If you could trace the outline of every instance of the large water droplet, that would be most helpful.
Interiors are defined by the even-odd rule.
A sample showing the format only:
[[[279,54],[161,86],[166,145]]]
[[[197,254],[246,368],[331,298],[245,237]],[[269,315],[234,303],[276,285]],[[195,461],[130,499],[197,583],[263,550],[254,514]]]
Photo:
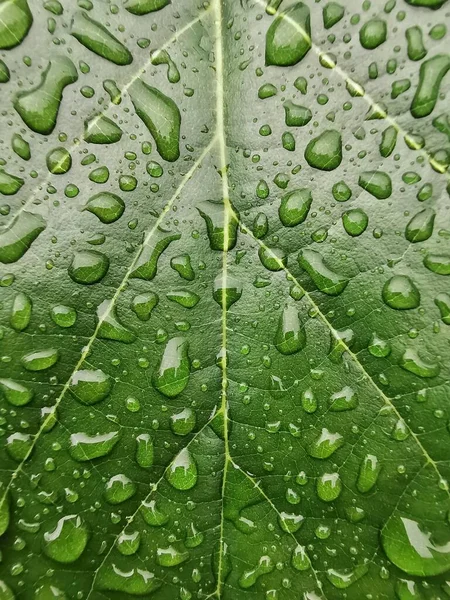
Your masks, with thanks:
[[[196,485],[198,477],[197,466],[192,456],[187,448],[184,448],[175,458],[171,464],[166,475],[168,481],[175,489],[182,490],[188,490]]]
[[[335,130],[326,130],[309,142],[305,150],[305,158],[309,165],[314,168],[325,171],[330,171],[335,169],[341,164],[342,158],[342,141],[340,133]]]
[[[146,84],[140,79],[136,79],[131,85],[129,89],[129,93],[137,114],[142,120],[152,135],[156,143],[157,149],[161,157],[165,160],[172,162],[176,161],[179,157],[180,153],[179,147],[181,116],[178,108],[174,101],[155,88]]]
[[[32,14],[29,8],[27,0],[5,0],[1,6],[0,33],[0,49],[10,49],[20,44],[26,36],[32,24],[33,20]]]
[[[133,58],[128,49],[116,38],[112,35],[108,29],[98,22],[89,17],[86,12],[76,11],[72,19],[71,28],[71,34],[84,46],[96,54],[118,65],[127,65],[131,63]]]
[[[87,544],[89,535],[87,529],[80,516],[76,515],[68,515],[59,519],[54,529],[45,533],[43,540],[43,550],[46,555],[57,562],[65,564],[72,563],[80,557],[85,549]]]
[[[91,405],[99,402],[103,400],[110,394],[113,384],[113,379],[100,369],[94,370],[83,369],[75,372],[72,378],[69,389],[76,399],[82,403],[87,405]]]
[[[396,275],[386,282],[383,287],[382,293],[382,297],[385,303],[392,308],[399,310],[404,310],[416,308],[420,305],[420,295],[419,291],[413,282],[408,276],[400,275]]]
[[[295,65],[307,54],[311,47],[311,37],[310,14],[308,6],[302,2],[297,2],[286,10],[278,14],[268,29],[266,36],[266,42],[265,59],[266,65],[286,66]]]
[[[68,271],[72,280],[79,284],[90,285],[97,283],[103,279],[109,268],[109,260],[107,256],[97,251],[81,251],[75,253]]]
[[[46,227],[46,221],[39,215],[33,214],[23,210],[14,220],[10,226],[0,233],[0,262],[8,264],[15,262],[21,258],[30,247],[33,242]]]
[[[306,344],[306,335],[303,327],[300,321],[298,312],[296,308],[288,305],[284,309],[279,321],[277,331],[275,335],[274,344],[277,349],[281,354],[288,355],[299,352]]]
[[[432,541],[432,535],[418,522],[412,519],[403,517],[396,513],[389,520],[381,532],[382,545],[390,561],[404,572],[421,577],[432,577],[448,571],[450,567],[450,542],[440,545]],[[448,529],[442,522],[438,533],[441,540],[445,530],[448,538]],[[437,522],[434,526],[439,527]]]
[[[148,281],[154,278],[157,272],[157,267],[159,258],[164,251],[168,247],[171,242],[181,238],[181,234],[169,232],[158,228],[148,242],[144,244],[141,252],[129,277],[143,279]]]
[[[166,396],[170,398],[176,397],[184,390],[188,383],[190,374],[190,362],[188,354],[188,343],[186,339],[181,337],[175,337],[168,342],[159,366],[155,371],[153,375],[152,382],[156,389]]]
[[[59,357],[59,349],[48,348],[43,350],[32,352],[26,355],[21,358],[21,363],[23,367],[29,371],[41,371],[46,370],[50,368],[58,361]]]
[[[53,130],[55,126],[64,88],[69,85],[77,81],[78,77],[77,71],[73,63],[69,58],[62,56],[57,56],[50,61],[48,66],[42,74],[41,82],[35,87],[27,91],[20,91],[16,96],[14,103],[14,107],[28,127],[34,131],[41,134],[46,135],[50,134]]]
[[[94,435],[92,436],[85,433],[75,433],[70,436],[70,445],[69,450],[70,454],[75,460],[83,462],[105,456],[109,454],[120,439],[119,431],[113,431],[108,433]]]
[[[348,279],[333,271],[326,266],[320,253],[314,250],[304,249],[299,253],[298,260],[301,267],[306,271],[320,291],[330,295],[338,295],[344,291],[348,283]]]

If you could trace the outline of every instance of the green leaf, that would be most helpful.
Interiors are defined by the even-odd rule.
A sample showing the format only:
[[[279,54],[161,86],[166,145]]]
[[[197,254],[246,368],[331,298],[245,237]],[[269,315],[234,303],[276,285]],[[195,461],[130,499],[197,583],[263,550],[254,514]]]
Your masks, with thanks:
[[[140,597],[161,600],[442,600],[450,596],[450,367],[449,68],[446,0],[360,0],[353,2],[278,0],[125,0],[115,3],[86,0],[0,0],[0,86],[2,91],[0,189],[0,423],[2,443],[0,477],[0,600],[97,600]]]

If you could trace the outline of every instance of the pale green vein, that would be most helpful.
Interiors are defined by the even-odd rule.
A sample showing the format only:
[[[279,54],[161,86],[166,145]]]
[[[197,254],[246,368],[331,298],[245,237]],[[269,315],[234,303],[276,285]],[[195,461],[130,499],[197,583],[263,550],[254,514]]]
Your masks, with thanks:
[[[215,20],[216,36],[215,53],[216,75],[216,133],[218,140],[220,164],[219,171],[222,181],[222,188],[224,233],[222,259],[222,278],[221,345],[221,367],[222,371],[221,390],[221,411],[224,424],[224,467],[222,483],[222,503],[220,523],[219,552],[217,574],[217,585],[216,594],[220,599],[223,585],[222,577],[224,550],[224,501],[228,468],[230,459],[228,433],[227,360],[227,315],[226,294],[228,270],[227,259],[227,253],[229,241],[229,229],[227,225],[228,218],[232,218],[233,212],[229,198],[229,189],[227,151],[225,125],[224,76],[223,36],[223,18],[221,0],[215,0]]]

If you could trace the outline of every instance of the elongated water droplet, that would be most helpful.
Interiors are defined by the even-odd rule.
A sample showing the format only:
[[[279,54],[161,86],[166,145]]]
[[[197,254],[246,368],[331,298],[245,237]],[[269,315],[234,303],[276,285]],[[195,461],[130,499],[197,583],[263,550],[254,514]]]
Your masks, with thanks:
[[[59,353],[58,349],[49,348],[43,350],[32,352],[26,355],[21,358],[21,363],[23,367],[29,371],[39,371],[46,370],[50,368],[58,361],[59,357]]]
[[[412,101],[410,110],[413,117],[420,118],[427,116],[433,111],[437,101],[442,80],[450,68],[450,55],[439,54],[421,64],[419,75],[419,83]]]
[[[189,559],[189,552],[185,550],[180,550],[172,545],[165,548],[157,548],[156,555],[157,562],[160,566],[165,567],[174,567],[179,565],[185,562]]]
[[[301,267],[306,271],[320,291],[330,295],[339,295],[346,287],[348,283],[348,279],[333,271],[326,266],[320,253],[314,250],[305,249],[300,252],[298,257],[298,261]]]
[[[440,368],[439,363],[433,363],[427,362],[420,358],[419,353],[414,349],[410,348],[405,350],[399,364],[405,370],[423,378],[429,378],[439,376]]]
[[[236,244],[239,213],[235,209],[229,200],[225,201],[219,201],[207,200],[197,205],[197,209],[205,221],[211,249],[219,251],[227,251],[233,249]]]
[[[363,564],[358,566],[354,570],[345,569],[347,570],[338,571],[334,569],[328,569],[326,573],[327,578],[334,587],[338,589],[345,589],[349,587],[358,580],[366,574],[369,568],[367,564]]]
[[[399,568],[410,575],[416,575],[420,577],[432,577],[448,571],[450,567],[450,543],[440,544],[432,542],[432,534],[426,531],[425,527],[415,520],[401,516],[397,511],[389,520],[382,530],[381,537],[383,548],[390,561]],[[446,526],[442,523],[439,530],[439,539],[442,540],[444,536],[449,537],[448,525]],[[440,527],[435,523],[436,528]]]
[[[171,0],[125,0],[124,5],[127,11],[133,14],[138,15],[144,15],[156,11],[160,10],[170,4]]]
[[[190,362],[188,354],[188,343],[186,339],[181,337],[175,337],[168,342],[159,366],[155,371],[153,375],[152,382],[156,389],[169,398],[175,397],[183,391],[189,382],[190,370]]]
[[[130,278],[136,278],[143,279],[148,281],[154,278],[157,272],[157,267],[159,258],[164,251],[168,247],[171,242],[181,238],[181,234],[167,231],[158,228],[150,240],[143,247],[138,259],[135,264],[133,269],[130,274]]]
[[[57,56],[50,61],[48,66],[42,74],[41,82],[35,87],[27,91],[20,91],[16,96],[14,102],[14,107],[28,127],[34,131],[41,134],[46,135],[50,134],[53,130],[55,126],[60,105],[62,100],[64,88],[69,85],[77,81],[78,77],[77,71],[73,63],[69,58],[62,56]]]
[[[69,452],[73,459],[83,462],[106,456],[109,454],[120,439],[120,435],[118,431],[113,431],[108,433],[93,435],[92,436],[85,433],[75,433],[70,436],[70,443]]]
[[[435,305],[439,308],[442,321],[446,324],[450,326],[450,295],[443,292],[438,295],[435,299]]]
[[[24,183],[24,180],[21,178],[6,172],[2,169],[0,169],[0,193],[7,196],[14,195],[20,190]]]
[[[198,477],[197,466],[192,456],[187,448],[184,448],[175,458],[171,464],[166,475],[168,481],[176,490],[188,490],[196,485]]]
[[[122,569],[113,562],[112,565],[101,568],[96,579],[96,589],[135,596],[146,596],[151,594],[161,587],[162,583],[154,574],[143,568],[135,567]]]
[[[11,327],[18,332],[25,330],[28,326],[30,322],[32,310],[32,302],[30,297],[23,293],[19,293],[15,297],[11,312],[10,321]]]
[[[306,335],[303,327],[300,321],[297,309],[293,306],[287,305],[284,309],[282,314],[280,317],[277,330],[274,341],[274,345],[281,354],[288,355],[296,353],[305,347],[306,343]]]
[[[179,157],[180,153],[179,147],[181,116],[178,108],[174,101],[155,88],[148,85],[140,79],[136,79],[131,85],[129,89],[129,93],[137,114],[142,120],[154,138],[160,156],[165,160],[172,162],[176,161]]]
[[[7,0],[2,3],[1,9],[0,32],[0,49],[10,49],[20,44],[26,36],[33,22],[33,17],[28,5],[27,0]]]
[[[352,387],[346,386],[339,391],[334,393],[330,398],[330,410],[334,412],[340,412],[355,409],[358,405],[358,398]]]
[[[375,485],[381,470],[381,465],[377,457],[372,454],[367,454],[362,461],[360,466],[356,485],[359,492],[364,493],[368,493]]]
[[[180,73],[176,65],[166,50],[156,50],[151,52],[151,63],[154,65],[160,65],[164,64],[167,65],[167,78],[170,83],[174,84],[180,82]]]
[[[133,58],[128,49],[116,38],[112,35],[108,29],[98,22],[88,16],[86,12],[76,11],[72,19],[71,28],[71,35],[75,37],[82,45],[96,54],[118,65],[127,65],[131,63]]]
[[[244,572],[239,579],[239,586],[243,589],[247,589],[253,587],[262,575],[270,573],[274,570],[275,566],[272,560],[269,556],[262,556],[259,560],[257,565],[254,569]]]

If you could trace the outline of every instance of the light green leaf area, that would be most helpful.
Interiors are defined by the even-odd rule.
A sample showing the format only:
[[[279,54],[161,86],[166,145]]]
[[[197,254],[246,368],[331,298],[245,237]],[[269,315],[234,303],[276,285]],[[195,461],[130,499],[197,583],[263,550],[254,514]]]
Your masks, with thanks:
[[[450,207],[448,189],[450,154],[449,4],[444,0],[115,0],[0,0],[0,268],[0,483],[0,600],[107,600],[139,598],[161,600],[442,600],[450,597]]]

